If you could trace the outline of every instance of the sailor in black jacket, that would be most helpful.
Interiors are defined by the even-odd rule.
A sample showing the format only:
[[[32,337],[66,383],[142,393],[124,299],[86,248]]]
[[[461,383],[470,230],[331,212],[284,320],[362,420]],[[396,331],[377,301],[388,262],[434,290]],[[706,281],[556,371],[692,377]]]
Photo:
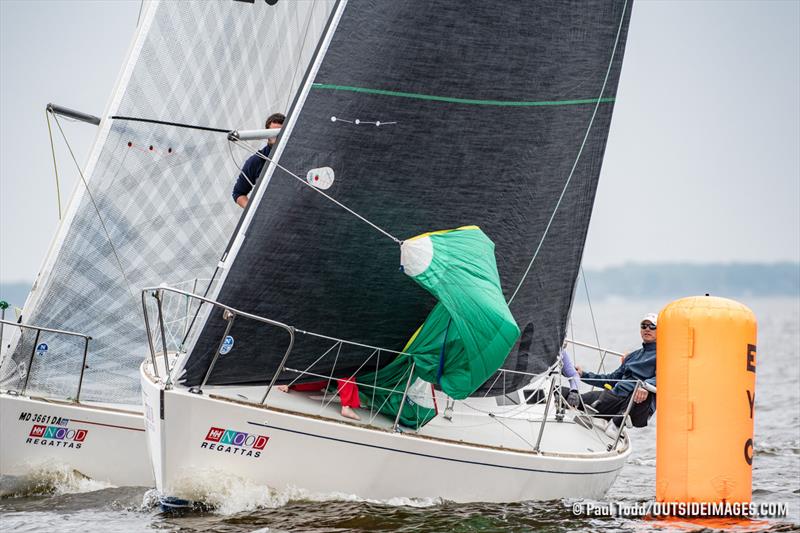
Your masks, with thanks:
[[[246,207],[249,200],[248,196],[260,176],[266,160],[255,153],[246,161],[241,170],[232,191],[232,196],[235,202],[242,208]],[[267,118],[265,125],[267,129],[281,128],[286,117],[280,113],[276,113]],[[272,147],[278,138],[271,138],[267,140],[267,145],[258,152],[266,157],[269,156]]]

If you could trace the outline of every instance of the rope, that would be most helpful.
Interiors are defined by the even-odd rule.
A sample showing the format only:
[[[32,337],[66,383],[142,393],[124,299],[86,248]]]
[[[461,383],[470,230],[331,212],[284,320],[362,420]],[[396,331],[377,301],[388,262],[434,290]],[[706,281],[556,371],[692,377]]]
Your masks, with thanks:
[[[600,106],[614,60],[627,7],[628,0],[625,0],[610,59],[601,90],[597,98],[595,106],[577,155],[560,195],[544,231],[527,268],[512,295],[506,303],[510,305],[525,281],[539,253],[567,190],[581,156],[594,122],[598,110]]]
[[[389,391],[386,389],[382,388],[382,390],[387,390],[389,393],[381,404],[375,412],[374,416],[370,417],[369,424],[372,424],[377,417],[381,412],[384,406],[392,396],[392,394],[396,393],[399,386],[403,381],[407,379],[405,370],[391,391]],[[411,371],[411,366],[408,369],[409,374]]]
[[[356,212],[324,192],[310,184],[308,182],[269,157],[264,155],[257,150],[254,150],[250,144],[240,141],[236,141],[237,146],[243,145],[242,148],[270,163],[274,164],[278,168],[282,170],[312,190],[318,193],[343,209],[369,225],[398,244],[402,244],[402,241],[377,225]]]
[[[49,113],[46,109],[45,111],[52,156],[54,168],[55,176],[56,187],[58,207],[58,213],[59,221],[63,220],[62,219],[62,213],[59,176],[57,166],[56,157],[54,149],[54,145]]]
[[[320,374],[312,372],[305,372],[289,367],[285,367],[284,370],[288,372],[300,373],[308,377],[313,377],[323,379],[333,378],[333,376],[324,374]],[[397,392],[397,385],[395,388],[391,389],[384,387],[376,387],[376,389],[382,391],[390,393]],[[407,379],[407,373],[401,377],[403,379]],[[368,384],[363,386],[368,388],[370,387]],[[409,393],[409,397],[413,395]],[[399,385],[400,381],[396,384]]]
[[[108,231],[102,216],[78,162],[56,115],[53,117],[71,156],[75,164],[82,182],[90,199],[115,258],[120,271],[129,291],[131,297],[136,305],[139,305],[136,301],[135,294],[127,277],[116,249]]]
[[[488,395],[493,389],[495,384],[496,384],[500,377],[503,373],[502,369],[498,369],[500,370],[496,371],[497,375],[492,384],[488,387],[486,391],[482,397],[484,398],[488,397]]]
[[[373,356],[380,353],[380,349],[375,349],[368,358],[366,358],[362,364],[353,372],[351,376],[343,380],[339,378],[335,378],[337,381],[337,389],[338,387],[338,381],[348,381],[358,386],[358,382],[354,379],[350,379],[355,377]],[[331,377],[329,378],[327,387],[329,388],[331,379],[333,379],[333,369],[331,372]],[[336,395],[332,395],[332,399],[327,403],[329,404],[335,399]],[[327,394],[327,389],[323,396],[325,397]],[[337,351],[337,361],[339,354]],[[340,350],[341,348],[341,342],[340,344]]]
[[[503,422],[496,416],[490,415],[491,419],[497,422],[513,434],[519,438],[534,450],[535,446],[524,437],[509,426]],[[546,424],[546,420],[542,420],[542,424]]]
[[[225,129],[202,126],[180,123],[151,119],[122,116],[115,116],[110,117],[111,119],[156,124],[191,129],[221,133],[230,133],[233,129]]]
[[[319,357],[309,365],[303,371],[299,371],[300,375],[291,381],[286,387],[290,387],[295,384],[296,381],[302,377],[302,375],[308,373],[311,369],[316,364],[336,347],[341,345],[342,341],[338,341],[327,350]],[[287,370],[292,370],[290,369],[287,368]],[[337,357],[338,359],[338,352]]]

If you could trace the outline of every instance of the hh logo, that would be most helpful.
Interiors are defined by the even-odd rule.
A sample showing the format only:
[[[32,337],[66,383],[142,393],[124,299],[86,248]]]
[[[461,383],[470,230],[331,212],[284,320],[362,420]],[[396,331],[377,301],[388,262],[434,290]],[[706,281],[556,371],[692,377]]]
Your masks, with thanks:
[[[41,437],[45,434],[46,426],[40,425],[34,425],[32,428],[29,436],[32,437]]]
[[[268,441],[269,437],[230,430],[221,428],[211,427],[209,430],[205,439],[207,441],[236,446],[251,448],[257,450],[263,450]]]
[[[205,440],[215,442],[219,442],[221,438],[225,431],[224,429],[216,428],[210,428]]]

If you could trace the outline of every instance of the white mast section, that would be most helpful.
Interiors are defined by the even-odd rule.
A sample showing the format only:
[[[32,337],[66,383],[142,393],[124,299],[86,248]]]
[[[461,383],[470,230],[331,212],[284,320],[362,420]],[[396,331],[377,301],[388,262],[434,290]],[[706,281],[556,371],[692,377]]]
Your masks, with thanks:
[[[281,128],[275,128],[271,129],[247,130],[237,130],[230,132],[228,136],[229,140],[234,141],[260,140],[264,140],[278,137],[281,131]]]

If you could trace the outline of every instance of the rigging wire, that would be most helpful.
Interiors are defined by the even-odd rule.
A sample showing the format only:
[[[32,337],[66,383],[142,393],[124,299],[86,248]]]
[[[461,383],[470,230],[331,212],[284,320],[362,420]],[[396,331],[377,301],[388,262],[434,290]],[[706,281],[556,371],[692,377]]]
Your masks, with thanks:
[[[60,124],[58,117],[54,114],[53,118],[59,130],[78,171],[79,175],[94,208],[116,261],[125,282],[128,288],[129,293],[135,304],[138,305],[136,301],[135,294],[125,272],[115,246],[111,238],[99,209],[92,193],[66,136]]]
[[[576,367],[577,359],[577,347],[573,342],[572,347],[572,356],[573,367]],[[572,340],[575,338],[575,330],[572,315],[570,315],[569,320],[569,326],[571,333]],[[586,412],[585,405],[583,398],[578,389],[578,398],[580,407],[583,412]],[[563,362],[560,356],[558,361],[563,369]],[[578,375],[579,384],[581,381],[581,377],[582,376]],[[598,370],[602,370],[602,362],[601,365]],[[572,385],[570,381],[570,389]]]
[[[563,200],[587,141],[603,97],[614,61],[627,9],[628,0],[625,0],[622,11],[608,67],[587,128],[576,157],[566,181],[540,240],[530,261],[524,273],[512,295],[506,303],[510,305],[521,288],[527,277],[539,253],[551,226]]]
[[[272,163],[278,168],[282,170],[303,184],[321,195],[351,214],[355,216],[398,244],[402,244],[402,241],[366,218],[319,189],[310,184],[305,180],[276,161],[256,150],[248,143],[241,141],[237,141],[236,145],[266,161]]]
[[[575,331],[573,318],[571,313],[569,316],[569,329],[571,333],[571,338],[574,339],[575,337]],[[577,361],[576,347],[573,343],[571,347],[572,353],[571,355],[574,367]],[[563,350],[566,343],[566,338],[563,345],[562,343],[562,348]],[[565,349],[569,355],[568,348]],[[563,368],[563,362],[562,364],[562,370]],[[558,358],[561,359],[561,357]]]
[[[140,4],[138,13],[137,18],[136,26],[138,27],[140,23],[141,16],[144,2],[144,0],[140,0]]]
[[[598,346],[602,346],[599,337],[599,335],[595,315],[593,311],[586,275],[582,265],[580,267],[580,274],[582,279],[592,322],[596,344]],[[604,370],[604,362],[607,352],[603,350],[598,368],[599,372]],[[574,339],[574,332],[573,337]]]
[[[227,145],[228,151],[232,161],[236,167],[236,171],[243,175],[251,187],[255,187],[254,182],[250,180],[250,179],[245,172],[242,165],[241,167],[236,160],[235,156],[233,154],[231,146],[232,143],[228,142]]]
[[[312,20],[314,11],[317,5],[317,0],[314,0],[310,9],[309,16],[308,16],[302,42],[298,55],[297,61],[289,87],[289,91],[287,94],[286,104],[283,109],[288,109],[290,102],[291,95],[294,94],[294,83],[303,56],[302,56],[307,40],[308,33],[311,21]]]
[[[501,420],[499,417],[490,415],[491,418],[509,431],[514,435],[521,439],[524,442],[532,449],[535,449],[535,446],[523,436]],[[542,424],[543,424],[547,421],[543,419]]]
[[[54,168],[57,197],[58,207],[58,216],[60,222],[62,219],[62,207],[60,189],[60,184],[53,139],[52,135],[52,131],[49,112],[46,109],[45,112],[47,122],[49,138],[52,156]]]
[[[583,266],[581,264],[580,268],[580,272],[583,282],[584,288],[586,295],[592,321],[593,328],[595,336],[596,345],[601,346],[599,335],[594,312],[593,311],[590,295],[588,287],[588,284]]]

